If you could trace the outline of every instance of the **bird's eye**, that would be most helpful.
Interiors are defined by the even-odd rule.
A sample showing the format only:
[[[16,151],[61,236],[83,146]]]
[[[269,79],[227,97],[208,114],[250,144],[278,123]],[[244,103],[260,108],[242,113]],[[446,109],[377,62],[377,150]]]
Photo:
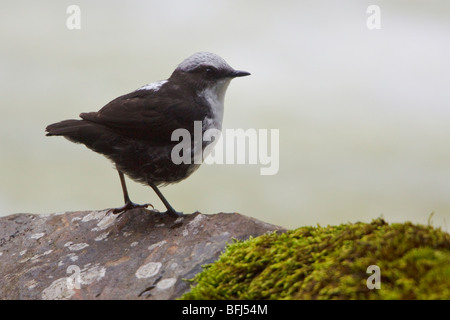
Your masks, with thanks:
[[[213,68],[208,67],[208,68],[205,69],[205,73],[209,76],[211,76],[215,74],[216,72],[214,71],[217,71]]]

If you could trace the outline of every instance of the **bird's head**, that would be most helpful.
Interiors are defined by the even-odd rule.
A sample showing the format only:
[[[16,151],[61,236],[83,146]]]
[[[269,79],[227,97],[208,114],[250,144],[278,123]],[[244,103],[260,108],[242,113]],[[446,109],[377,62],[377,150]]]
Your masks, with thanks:
[[[210,90],[216,92],[218,97],[223,97],[230,81],[234,78],[250,75],[250,73],[245,71],[235,70],[222,58],[214,53],[204,52],[197,52],[180,63],[171,76],[169,80],[177,80],[177,82],[182,82],[188,85],[192,85],[196,91]]]

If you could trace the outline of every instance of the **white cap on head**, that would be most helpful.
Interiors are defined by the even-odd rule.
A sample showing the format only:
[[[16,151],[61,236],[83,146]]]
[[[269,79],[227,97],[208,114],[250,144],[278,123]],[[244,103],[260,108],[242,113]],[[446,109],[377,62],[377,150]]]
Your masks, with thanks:
[[[195,69],[200,66],[210,66],[214,67],[218,69],[233,70],[224,59],[217,55],[213,53],[207,52],[197,52],[189,57],[179,64],[177,69],[187,72],[191,71]]]

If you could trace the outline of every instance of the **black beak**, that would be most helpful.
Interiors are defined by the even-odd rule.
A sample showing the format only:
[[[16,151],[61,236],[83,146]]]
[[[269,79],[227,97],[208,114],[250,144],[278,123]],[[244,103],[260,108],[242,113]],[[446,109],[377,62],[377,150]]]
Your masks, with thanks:
[[[250,75],[250,73],[245,71],[235,70],[232,73],[231,71],[230,77],[234,78],[237,77],[241,77]]]

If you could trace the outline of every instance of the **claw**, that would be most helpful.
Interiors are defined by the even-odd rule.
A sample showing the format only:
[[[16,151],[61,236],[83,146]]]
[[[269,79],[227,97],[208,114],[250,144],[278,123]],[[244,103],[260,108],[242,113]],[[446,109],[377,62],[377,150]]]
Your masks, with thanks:
[[[115,214],[122,213],[132,209],[139,208],[146,208],[150,205],[153,209],[154,208],[152,204],[137,204],[130,201],[127,201],[124,206],[118,208],[112,209],[111,210],[112,213]]]
[[[174,210],[168,210],[162,214],[167,214],[172,217],[174,218],[178,218],[184,216],[184,215],[182,212],[178,212]]]

